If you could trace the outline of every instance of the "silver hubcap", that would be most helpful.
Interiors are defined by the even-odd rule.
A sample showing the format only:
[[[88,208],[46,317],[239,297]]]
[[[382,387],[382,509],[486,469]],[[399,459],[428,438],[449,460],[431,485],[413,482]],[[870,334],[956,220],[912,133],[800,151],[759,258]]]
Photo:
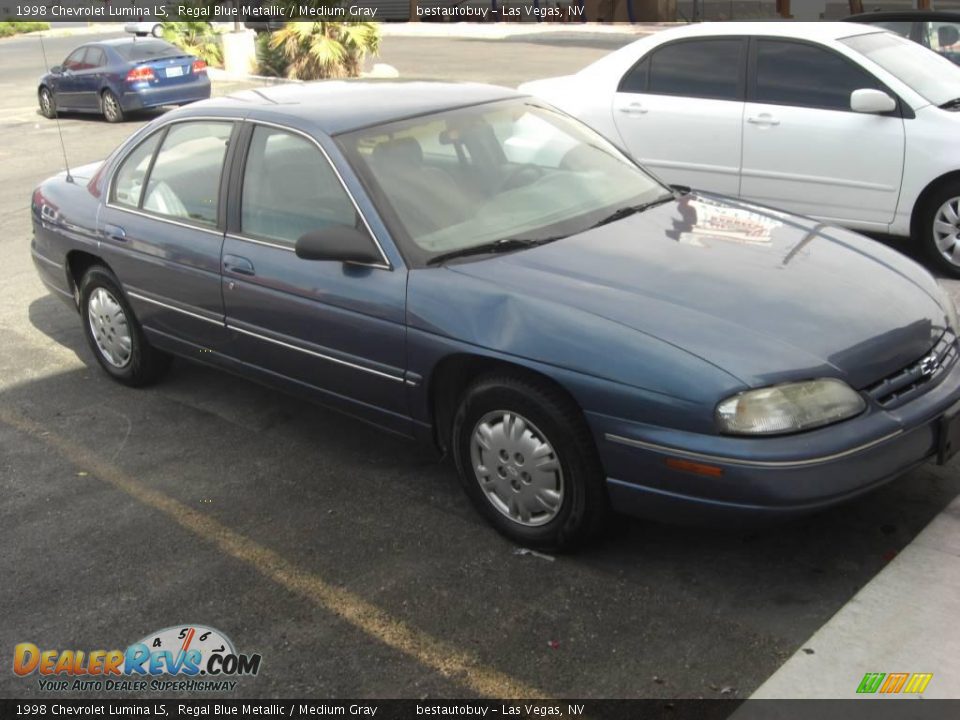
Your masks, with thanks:
[[[471,444],[471,460],[476,479],[489,502],[502,514],[518,524],[531,527],[541,526],[553,520],[562,506],[564,489],[562,470],[556,453],[542,432],[532,422],[515,413],[501,410],[488,413],[482,417],[473,430]]]
[[[958,248],[960,244],[960,197],[955,197],[944,203],[936,213],[933,230],[934,240],[938,249],[945,259],[956,265],[960,265],[960,252]]]
[[[41,107],[45,113],[49,113],[51,108],[51,99],[49,91],[45,90],[41,92],[40,97]]]
[[[114,367],[123,368],[130,362],[132,351],[132,341],[126,316],[122,307],[111,293],[104,288],[98,287],[91,293],[88,303],[88,321],[90,329],[102,357]]]
[[[111,94],[106,94],[103,99],[105,112],[109,118],[116,117],[118,109],[117,103]]]

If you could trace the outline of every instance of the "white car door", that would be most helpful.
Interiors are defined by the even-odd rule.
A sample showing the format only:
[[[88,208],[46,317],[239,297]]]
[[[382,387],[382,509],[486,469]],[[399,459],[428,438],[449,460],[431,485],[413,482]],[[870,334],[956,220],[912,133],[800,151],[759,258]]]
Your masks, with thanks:
[[[739,181],[746,66],[746,40],[735,37],[684,40],[657,47],[643,58],[622,78],[613,101],[614,122],[625,146],[632,156],[666,182],[735,196],[739,190]]]
[[[743,128],[741,197],[798,213],[863,229],[884,230],[894,218],[902,180],[905,146],[904,120],[898,110],[882,114],[857,113],[851,110],[851,92],[867,87],[889,92],[874,76],[830,48],[805,42],[779,39],[756,39]]]

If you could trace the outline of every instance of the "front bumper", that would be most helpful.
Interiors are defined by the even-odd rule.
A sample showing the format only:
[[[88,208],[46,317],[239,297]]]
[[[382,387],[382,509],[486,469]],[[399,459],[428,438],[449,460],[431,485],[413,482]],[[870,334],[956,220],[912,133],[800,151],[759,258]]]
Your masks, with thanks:
[[[960,362],[955,363],[925,394],[894,410],[886,410],[873,403],[862,416],[822,429],[783,437],[753,438],[702,435],[634,423],[587,412],[606,469],[609,495],[614,509],[629,514],[673,520],[700,522],[720,519],[773,518],[804,513],[835,505],[872,490],[937,456],[942,416],[960,401]],[[667,461],[679,460],[720,469],[711,476],[667,466]]]

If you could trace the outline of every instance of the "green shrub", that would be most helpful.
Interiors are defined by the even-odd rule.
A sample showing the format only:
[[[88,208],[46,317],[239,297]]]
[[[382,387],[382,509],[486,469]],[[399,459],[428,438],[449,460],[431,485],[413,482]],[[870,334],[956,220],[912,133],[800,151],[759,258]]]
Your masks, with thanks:
[[[50,30],[50,24],[46,22],[1,21],[0,22],[0,37],[5,37],[23,33],[27,33],[46,30]]]
[[[293,79],[310,80],[330,78],[355,77],[359,75],[366,55],[377,55],[379,50],[380,38],[379,24],[371,22],[287,22],[283,28],[276,31],[270,37],[271,48],[281,51],[287,60],[286,76]]]
[[[256,44],[257,74],[272,77],[287,77],[289,63],[282,48],[274,47],[271,42],[271,35],[267,33],[261,33],[257,35]]]
[[[180,48],[206,62],[210,67],[223,67],[223,51],[220,37],[207,22],[199,21],[192,22],[163,22],[163,38]]]

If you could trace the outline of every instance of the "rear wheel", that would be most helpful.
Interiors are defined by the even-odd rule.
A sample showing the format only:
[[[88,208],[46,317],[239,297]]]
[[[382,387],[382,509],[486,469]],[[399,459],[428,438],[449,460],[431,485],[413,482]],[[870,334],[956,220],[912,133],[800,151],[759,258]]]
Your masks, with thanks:
[[[80,309],[85,337],[101,367],[115,380],[129,386],[143,386],[157,381],[170,366],[171,356],[150,346],[115,276],[104,266],[93,266],[84,275],[79,286]]]
[[[108,89],[103,91],[101,98],[101,107],[103,115],[108,122],[115,123],[122,122],[125,116],[124,112],[117,97],[111,90]]]
[[[943,184],[929,197],[922,212],[919,225],[920,237],[930,258],[941,271],[954,277],[960,277],[960,182],[954,181]]]
[[[579,411],[567,397],[547,384],[518,375],[498,375],[483,377],[467,390],[454,420],[453,433],[454,457],[463,486],[474,505],[498,531],[521,545],[557,549],[572,549],[595,533],[607,511],[607,500],[603,483],[603,474],[591,436]]]
[[[45,118],[56,118],[56,106],[52,91],[46,86],[40,88],[38,95],[39,104],[41,113]]]
[[[163,34],[163,26],[160,24],[155,24],[151,30],[151,34],[156,38],[161,38]]]

